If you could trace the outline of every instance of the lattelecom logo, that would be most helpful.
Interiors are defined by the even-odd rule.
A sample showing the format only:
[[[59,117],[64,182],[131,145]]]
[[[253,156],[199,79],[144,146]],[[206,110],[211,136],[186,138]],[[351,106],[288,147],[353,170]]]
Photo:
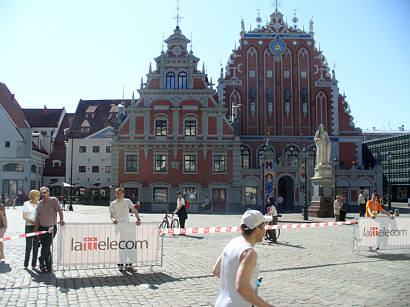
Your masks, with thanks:
[[[83,242],[79,241],[74,241],[74,238],[71,239],[71,251],[89,251],[120,250],[144,249],[148,249],[148,240],[122,240],[118,241],[116,240],[112,240],[108,237],[104,240],[98,240],[98,237],[84,237]]]
[[[407,229],[386,229],[385,227],[378,229],[380,228],[376,226],[372,226],[367,228],[365,226],[363,234],[364,237],[392,237],[403,236],[407,236]]]

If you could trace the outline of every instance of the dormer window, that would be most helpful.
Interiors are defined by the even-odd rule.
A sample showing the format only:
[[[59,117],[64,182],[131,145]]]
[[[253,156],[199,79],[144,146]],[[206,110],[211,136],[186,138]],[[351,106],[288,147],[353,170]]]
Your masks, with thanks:
[[[181,72],[180,74],[179,72],[178,79],[178,89],[186,89],[187,87],[187,74],[185,72]]]
[[[108,119],[117,118],[118,112],[118,106],[114,104],[112,104],[110,109]]]
[[[166,89],[171,89],[171,90],[175,89],[175,74],[172,72],[171,72],[167,74],[166,79]]]
[[[62,161],[60,160],[53,160],[52,162],[53,168],[58,168],[62,166]]]
[[[86,133],[90,132],[90,125],[88,121],[89,120],[84,120],[82,124],[81,125],[81,132]]]
[[[85,113],[86,113],[86,118],[90,119],[94,118],[96,109],[97,109],[97,106],[88,106]]]

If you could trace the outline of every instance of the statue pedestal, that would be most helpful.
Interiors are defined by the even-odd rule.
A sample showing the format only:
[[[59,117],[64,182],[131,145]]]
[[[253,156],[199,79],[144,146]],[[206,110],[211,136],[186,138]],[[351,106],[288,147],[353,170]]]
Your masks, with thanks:
[[[315,176],[311,178],[312,186],[313,184],[313,195],[311,204],[308,210],[308,215],[312,217],[333,217],[333,188],[335,184],[335,178],[332,174],[331,166],[326,166],[322,165],[315,167]]]

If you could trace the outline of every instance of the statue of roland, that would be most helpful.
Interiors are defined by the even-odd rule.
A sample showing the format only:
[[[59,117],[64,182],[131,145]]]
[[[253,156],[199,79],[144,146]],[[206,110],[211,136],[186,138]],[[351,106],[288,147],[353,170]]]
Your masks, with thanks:
[[[316,167],[325,166],[330,166],[331,144],[328,133],[324,130],[324,125],[320,123],[319,128],[315,134],[314,139],[316,146],[317,150],[316,151]]]

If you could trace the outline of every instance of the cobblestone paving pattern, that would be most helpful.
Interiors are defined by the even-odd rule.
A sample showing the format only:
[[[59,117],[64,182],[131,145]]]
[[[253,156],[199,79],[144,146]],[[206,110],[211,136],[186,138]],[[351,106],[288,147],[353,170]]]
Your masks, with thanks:
[[[23,269],[25,240],[21,239],[5,242],[6,263],[0,264],[0,306],[182,306],[210,306],[214,304],[218,288],[218,279],[211,274],[213,265],[224,247],[237,233],[178,236],[165,236],[163,243],[163,267],[141,268],[135,273],[120,272],[115,268],[98,268],[82,270],[75,269],[39,275],[38,272]],[[256,245],[263,281],[259,291],[261,297],[278,306],[410,306],[410,254],[408,250],[404,251],[369,253],[352,253],[353,225],[326,228],[282,230],[278,244],[269,244],[265,241]],[[65,222],[109,222],[107,207],[77,205],[74,212],[65,212]],[[240,215],[190,214],[186,227],[218,226],[230,226],[239,225]],[[24,222],[22,218],[22,210],[20,206],[14,210],[7,208],[9,224],[7,235],[14,235],[24,232]],[[142,220],[148,222],[161,222],[163,214],[142,214]],[[302,217],[298,214],[284,214],[280,222],[301,221]],[[333,219],[311,218],[312,221],[329,221]],[[356,213],[348,216],[355,217]]]

